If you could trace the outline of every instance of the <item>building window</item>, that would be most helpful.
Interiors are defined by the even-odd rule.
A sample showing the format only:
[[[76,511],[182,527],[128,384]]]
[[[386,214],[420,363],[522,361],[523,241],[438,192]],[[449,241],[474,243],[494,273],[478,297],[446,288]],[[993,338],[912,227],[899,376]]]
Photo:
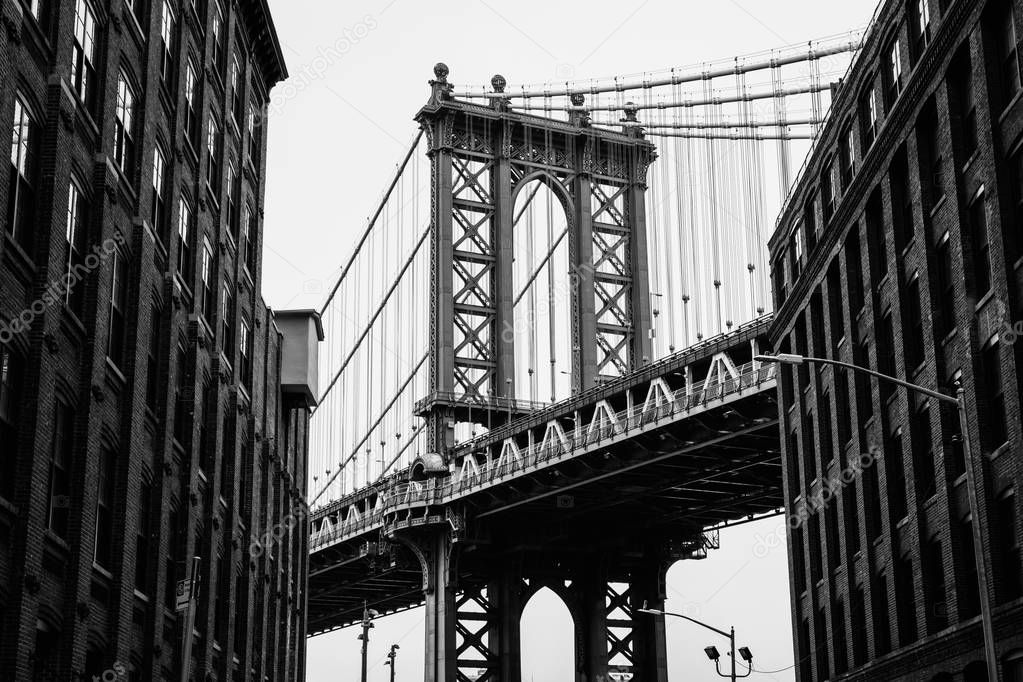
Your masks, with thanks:
[[[258,119],[259,107],[254,103],[250,103],[247,126],[248,130],[248,141],[249,159],[253,167],[258,170],[260,163],[260,152],[262,141],[262,127]]]
[[[83,316],[85,287],[83,281],[88,273],[85,263],[86,238],[88,207],[82,194],[75,183],[71,182],[69,186],[69,199],[66,225],[65,266],[64,270],[67,285],[65,300],[66,306],[80,318]]]
[[[1015,21],[1015,14],[1012,0],[1001,0],[993,4],[992,11],[996,15],[992,26],[996,31],[996,40],[999,60],[1000,82],[1003,106],[1007,106],[1020,90],[1021,84],[1020,65],[1018,55]]]
[[[835,199],[832,184],[832,164],[829,160],[826,164],[820,176],[820,190],[823,216],[823,225],[826,227],[834,213],[835,209]]]
[[[958,555],[959,573],[960,581],[957,585],[959,608],[959,617],[961,621],[976,617],[980,612],[980,597],[972,522],[972,516],[966,515],[959,526],[960,542],[963,549]]]
[[[44,31],[46,34],[48,27],[50,4],[49,0],[27,0],[27,4],[29,12]]]
[[[953,71],[954,87],[958,100],[958,109],[960,120],[960,133],[964,160],[970,159],[976,151],[978,146],[978,135],[976,105],[972,68],[968,53],[964,53],[959,59],[958,65]]]
[[[199,138],[199,123],[198,95],[197,91],[198,83],[196,70],[191,59],[188,59],[186,66],[185,93],[185,132],[187,141],[196,148]]]
[[[251,376],[251,355],[250,357],[251,330],[248,319],[243,315],[240,326],[239,343],[239,362],[240,378],[243,384],[247,386],[250,384]]]
[[[145,15],[148,4],[147,0],[126,0],[126,3],[131,11],[135,19],[141,27],[145,25]],[[149,32],[144,30],[144,34]]]
[[[996,549],[997,563],[996,573],[999,577],[995,584],[1000,585],[999,603],[1011,601],[1023,596],[1023,557],[1021,557],[1021,541],[1019,535],[1014,490],[1011,488],[998,498],[995,504],[994,518],[995,541],[992,546]]]
[[[95,91],[96,16],[90,0],[76,0],[75,7],[74,33],[72,63],[72,86],[77,94],[88,110],[92,111]]]
[[[936,327],[938,339],[943,339],[956,328],[955,309],[954,305],[955,301],[954,274],[952,262],[950,234],[946,232],[941,238],[935,248],[936,278],[937,298],[934,307],[939,315]]]
[[[166,157],[162,149],[157,145],[154,149],[154,160],[152,180],[151,209],[151,219],[154,232],[166,243],[167,239],[167,199],[166,195],[167,173]]]
[[[849,234],[846,241],[845,250],[848,290],[849,313],[854,320],[859,314],[865,304],[862,262],[858,225],[854,225]]]
[[[939,537],[935,536],[924,544],[922,558],[925,593],[925,604],[927,604],[927,624],[928,634],[932,634],[941,630],[948,626],[947,605],[945,590],[945,573],[942,555],[942,544]]]
[[[892,518],[896,523],[906,517],[908,512],[907,502],[905,472],[903,459],[902,438],[902,431],[900,427],[885,440],[884,459],[886,467],[887,491],[889,502],[889,510]]]
[[[929,0],[916,0],[916,6],[915,11],[911,13],[914,32],[913,40],[914,44],[914,58],[918,60],[930,42],[931,38],[931,28],[930,5]]]
[[[193,284],[191,280],[193,271],[193,245],[194,241],[192,209],[188,202],[182,197],[179,202],[179,212],[178,231],[179,241],[178,264],[178,272],[187,285],[190,290]]]
[[[212,20],[211,29],[213,48],[213,64],[217,74],[223,74],[225,62],[225,26],[224,13],[219,2],[214,2],[213,16]]]
[[[231,97],[231,109],[234,120],[239,130],[244,119],[244,96],[241,89],[242,75],[242,67],[237,53],[232,58],[231,75],[230,79]]]
[[[125,351],[127,340],[127,314],[128,292],[130,285],[128,281],[129,272],[128,259],[120,250],[115,250],[113,256],[112,277],[109,316],[110,314],[107,356],[121,369],[125,369]]]
[[[868,515],[866,519],[867,539],[872,542],[880,537],[883,529],[883,523],[881,507],[881,496],[878,466],[871,466],[864,472],[865,480],[864,488],[865,496],[865,509]]]
[[[800,277],[804,254],[802,225],[798,223],[789,240],[789,262],[791,277],[793,283]]]
[[[251,275],[256,272],[256,266],[258,255],[258,218],[256,213],[250,206],[247,210],[245,227],[246,231],[245,242],[246,246],[245,259],[244,263]]]
[[[916,484],[917,500],[921,504],[935,495],[937,491],[935,477],[929,405],[925,404],[916,411],[912,419],[912,427],[911,431],[913,452],[914,478]]]
[[[879,657],[891,651],[891,630],[888,601],[888,579],[886,574],[883,570],[875,578],[873,588],[873,597],[875,653]]]
[[[943,169],[943,156],[941,152],[940,129],[933,100],[928,106],[917,128],[917,137],[919,150],[920,178],[923,194],[927,203],[927,208],[932,211],[944,194]]]
[[[888,60],[888,79],[887,106],[889,109],[901,93],[902,63],[899,41],[895,41],[890,48]]]
[[[219,124],[212,114],[209,116],[209,125],[207,133],[207,149],[208,155],[207,178],[206,176],[207,185],[215,197],[220,197],[220,161],[221,133]]]
[[[71,484],[70,476],[73,458],[74,436],[73,432],[75,417],[73,409],[58,399],[55,411],[53,438],[50,455],[48,492],[49,498],[47,520],[47,527],[62,539],[68,540]]]
[[[154,303],[151,310],[151,328],[149,342],[147,363],[147,404],[154,413],[158,410],[161,383],[160,372],[160,360],[163,343],[162,337],[163,333],[162,312],[159,306]]]
[[[891,194],[894,234],[894,243],[896,255],[901,255],[915,234],[915,223],[914,219],[912,195],[909,178],[909,169],[906,149],[904,145],[897,152],[890,168],[889,175]]]
[[[190,375],[188,364],[188,355],[183,341],[179,340],[176,353],[176,362],[177,380],[175,388],[175,423],[174,436],[177,442],[187,450],[191,448],[193,419],[193,406],[191,398]]]
[[[991,343],[981,351],[981,363],[983,374],[983,421],[985,426],[982,430],[982,442],[983,450],[990,453],[1004,444],[1008,437],[1007,421],[1004,384],[1000,359],[1001,343]]]
[[[876,97],[876,93],[871,83],[871,87],[862,96],[860,104],[861,132],[864,155],[876,138],[878,122],[878,115]]]
[[[925,360],[924,333],[919,286],[919,277],[914,277],[905,290],[903,330],[904,355],[906,363],[906,371],[912,374]]]
[[[1018,650],[1011,653],[1003,659],[1003,679],[1007,682],[1023,682],[1023,651]]]
[[[11,168],[8,190],[8,206],[6,230],[27,253],[32,254],[32,245],[35,203],[35,187],[39,157],[39,128],[28,108],[20,96],[16,96],[14,102],[13,134],[11,150]]]
[[[21,401],[22,367],[19,356],[5,345],[0,345],[0,496],[10,501],[14,501],[18,437],[18,409]]]
[[[896,376],[895,348],[894,327],[890,309],[882,315],[880,332],[878,336],[877,352],[878,362],[878,372],[890,376]],[[895,391],[895,385],[887,381],[878,381],[881,402],[885,404]]]
[[[229,361],[233,362],[234,358],[234,304],[232,288],[226,281],[222,288],[221,323],[221,346],[222,350]]]
[[[117,453],[114,449],[103,446],[98,464],[95,543],[94,550],[94,563],[110,571],[113,567],[114,497],[116,486]]]
[[[114,159],[117,166],[130,182],[134,181],[135,161],[135,136],[134,131],[135,109],[135,101],[136,97],[123,71],[119,76],[116,102],[115,121]]]
[[[176,24],[175,14],[170,0],[163,0],[161,19],[160,79],[163,87],[170,92],[174,91],[173,82],[176,57],[174,53]]]
[[[166,576],[165,580],[164,603],[167,608],[174,609],[176,605],[176,582],[178,578],[177,562],[183,557],[182,524],[181,513],[176,504],[168,510],[167,521],[168,550],[165,562]]]
[[[233,240],[237,234],[238,224],[238,195],[239,187],[237,171],[233,161],[229,161],[227,165],[227,193],[225,201],[225,212],[228,234]]]
[[[900,647],[907,646],[917,640],[917,634],[913,577],[913,564],[910,556],[906,555],[899,558],[895,566],[896,593],[901,597],[897,600],[897,613],[896,613]],[[938,605],[928,605],[928,608],[934,608]]]
[[[240,374],[241,382],[248,387],[252,379],[252,329],[246,316],[242,315],[241,322],[240,331],[238,335],[238,369]]]
[[[844,192],[849,186],[855,171],[855,148],[853,136],[853,129],[850,125],[843,133],[840,140],[840,148],[839,155],[841,187]]]
[[[971,249],[974,279],[974,296],[979,301],[988,293],[991,287],[991,275],[990,246],[988,232],[985,196],[982,192],[970,205],[968,211],[968,239]]]
[[[204,237],[201,272],[201,313],[209,323],[213,321],[216,308],[215,272],[215,256],[213,247],[208,239]]]

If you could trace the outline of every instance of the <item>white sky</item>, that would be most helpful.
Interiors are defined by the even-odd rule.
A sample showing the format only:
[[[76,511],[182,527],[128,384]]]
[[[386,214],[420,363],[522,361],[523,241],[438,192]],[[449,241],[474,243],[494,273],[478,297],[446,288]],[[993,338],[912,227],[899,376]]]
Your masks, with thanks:
[[[455,86],[487,84],[494,73],[502,73],[512,84],[630,74],[751,53],[842,33],[866,24],[874,10],[875,0],[850,0],[842,3],[813,0],[722,0],[712,3],[659,0],[575,3],[525,0],[512,4],[494,0],[432,1],[401,0],[326,2],[307,0],[270,0],[292,79],[277,89],[270,119],[263,290],[269,306],[277,308],[319,307],[416,130],[412,117],[427,98],[433,63],[445,61]],[[793,664],[785,553],[782,546],[760,559],[753,555],[757,534],[764,538],[783,526],[778,518],[722,533],[722,549],[705,561],[679,564],[669,574],[669,609],[682,610],[722,628],[735,624],[741,643],[751,646],[759,670],[779,669]],[[524,623],[524,681],[563,682],[571,679],[570,622],[557,604],[538,597]],[[383,658],[391,642],[401,641],[397,680],[408,682],[422,679],[423,652],[420,610],[378,621],[372,640],[370,680],[387,681]],[[310,640],[308,680],[358,680],[358,646],[354,629]],[[671,679],[717,680],[701,648],[713,642],[713,634],[676,619],[668,628]],[[791,670],[774,675],[754,675],[755,680],[793,680]]]

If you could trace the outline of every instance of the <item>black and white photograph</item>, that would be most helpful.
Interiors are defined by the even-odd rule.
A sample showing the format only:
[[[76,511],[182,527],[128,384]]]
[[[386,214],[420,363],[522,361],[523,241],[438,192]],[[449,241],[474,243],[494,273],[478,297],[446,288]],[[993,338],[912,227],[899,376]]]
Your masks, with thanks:
[[[634,0],[577,3],[536,0],[0,0],[0,129],[10,134],[10,160],[0,170],[0,450],[0,682],[714,682],[1023,682],[1023,0]]]

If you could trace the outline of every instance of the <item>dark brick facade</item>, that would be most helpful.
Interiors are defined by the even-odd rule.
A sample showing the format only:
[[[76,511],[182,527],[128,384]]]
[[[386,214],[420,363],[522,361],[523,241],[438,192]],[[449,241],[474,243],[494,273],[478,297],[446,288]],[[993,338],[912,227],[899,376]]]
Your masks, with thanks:
[[[790,513],[820,493],[822,481],[834,479],[863,453],[875,452],[875,462],[788,534],[794,639],[799,680],[986,680],[972,523],[979,522],[996,643],[1003,680],[1023,679],[1023,575],[1019,552],[1023,539],[1023,343],[1009,330],[1023,319],[1023,109],[1019,83],[1023,4],[1020,0],[890,0],[881,4],[862,51],[837,91],[829,121],[787,201],[770,244],[777,316],[771,333],[775,350],[852,362],[954,395],[957,381],[964,387],[979,497],[978,519],[971,518],[956,407],[824,365],[782,365],[780,395],[786,502]]]
[[[0,481],[0,680],[90,680],[109,671],[131,680],[180,680],[184,615],[175,611],[175,584],[188,573],[189,558],[199,556],[201,591],[192,639],[192,680],[304,680],[305,625],[307,402],[281,390],[282,335],[260,294],[266,127],[263,123],[271,88],[287,74],[266,0],[0,0],[0,121],[8,136],[16,114],[33,122],[13,136],[29,142],[3,164],[0,191]],[[80,197],[75,225],[80,254],[69,256],[69,205],[72,192]],[[186,205],[194,217],[185,227],[192,257],[184,258],[178,222]],[[165,160],[162,193],[153,192],[157,149]],[[53,283],[65,281],[70,261],[78,281],[69,294]],[[119,91],[133,93],[134,106],[119,104]],[[30,158],[23,174],[17,163]]]

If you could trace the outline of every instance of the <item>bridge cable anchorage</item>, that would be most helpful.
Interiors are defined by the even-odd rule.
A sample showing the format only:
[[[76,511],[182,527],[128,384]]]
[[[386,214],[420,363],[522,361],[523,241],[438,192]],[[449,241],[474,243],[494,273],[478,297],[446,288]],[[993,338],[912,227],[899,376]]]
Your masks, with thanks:
[[[654,88],[704,81],[736,74],[737,70],[741,73],[748,73],[810,61],[818,61],[822,58],[839,54],[859,51],[866,31],[860,30],[851,32],[849,36],[859,36],[830,47],[819,48],[810,52],[805,51],[785,57],[776,57],[738,66],[732,61],[730,66],[678,74],[672,69],[672,76],[665,78],[624,83],[618,81],[618,76],[614,76],[614,82],[606,85],[589,85],[585,87],[567,87],[559,92],[552,92],[549,87],[539,90],[527,90],[525,85],[519,86],[519,91],[515,93],[501,93],[501,96],[521,99],[544,98],[549,99],[553,96],[570,97],[575,94],[594,95],[605,93],[621,93],[631,90],[648,90]],[[475,92],[471,91],[463,91],[452,94],[456,98],[471,99],[475,98],[482,99],[492,98],[499,95],[492,91]]]
[[[431,231],[431,227],[427,226],[418,241],[412,253],[406,261],[398,275],[393,282],[368,323],[356,342],[354,347],[350,352],[321,396],[320,403],[323,399],[333,388],[363,341],[369,334],[374,323],[381,313],[420,249],[425,242]]]
[[[425,132],[420,128],[390,184],[373,215],[370,219],[355,248],[342,270],[341,274],[320,310],[321,317],[330,304],[359,254],[368,237],[375,227],[377,220],[387,204],[392,192],[401,179],[408,164],[412,158]]]
[[[339,468],[327,482],[322,490],[315,496],[310,504],[318,500],[334,480],[339,476],[352,460],[356,457],[371,435],[401,396],[406,388],[412,381],[429,356],[427,352],[420,360],[410,373],[405,381],[389,403],[382,411],[372,425],[368,426],[362,439],[356,444],[347,458],[340,463]],[[367,418],[369,417],[367,410]]]

